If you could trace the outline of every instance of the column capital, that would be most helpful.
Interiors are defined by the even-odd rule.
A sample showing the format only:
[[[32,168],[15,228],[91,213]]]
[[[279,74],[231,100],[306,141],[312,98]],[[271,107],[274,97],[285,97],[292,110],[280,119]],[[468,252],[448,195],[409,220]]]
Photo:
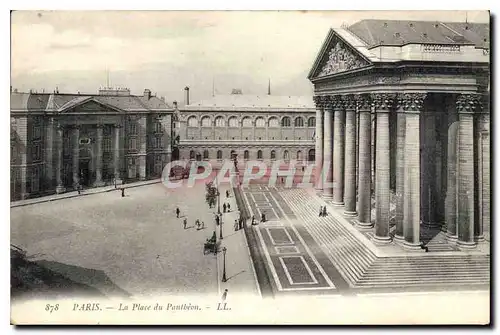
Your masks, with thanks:
[[[396,97],[396,94],[392,93],[372,93],[371,95],[373,106],[375,107],[376,111],[383,110],[387,110],[391,109],[394,104],[394,101]]]
[[[56,129],[62,131],[66,128],[66,126],[62,124],[58,123],[56,126]]]
[[[341,95],[330,95],[332,96],[328,96],[328,107],[334,110],[343,110],[344,108],[343,100]]]
[[[96,127],[98,129],[103,129],[104,128],[104,124],[97,124]]]
[[[423,109],[424,101],[428,95],[425,93],[402,93],[397,95],[397,106],[403,108],[405,112],[419,112]]]
[[[355,99],[358,110],[358,112],[370,112],[371,110],[371,98],[369,94],[358,94],[354,95],[354,99]]]
[[[483,98],[481,94],[475,93],[470,93],[468,94],[459,94],[456,100],[456,107],[458,113],[473,113],[482,111],[482,100]]]
[[[352,94],[346,94],[348,95],[343,95],[342,98],[343,103],[346,110],[352,111],[356,110],[356,103],[355,96]]]
[[[314,96],[313,99],[315,104],[317,108],[324,108],[327,106],[328,98],[327,96]]]

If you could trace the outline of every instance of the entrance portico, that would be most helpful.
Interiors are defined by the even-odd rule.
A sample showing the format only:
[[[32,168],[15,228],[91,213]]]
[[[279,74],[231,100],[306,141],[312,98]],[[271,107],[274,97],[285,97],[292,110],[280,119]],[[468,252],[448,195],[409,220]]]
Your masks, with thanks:
[[[419,26],[411,22],[369,20],[347,28],[331,30],[309,76],[315,87],[315,102],[318,111],[316,125],[324,127],[316,133],[316,148],[323,148],[323,167],[317,164],[317,191],[321,192],[325,200],[333,200],[332,205],[343,206],[346,215],[356,215],[359,229],[373,229],[373,241],[379,244],[398,243],[410,250],[421,250],[421,225],[439,228],[447,233],[448,240],[463,249],[474,248],[478,241],[484,241],[483,230],[489,230],[489,170],[484,158],[489,156],[489,76],[488,49],[464,27],[464,40],[450,44],[441,43],[439,35],[433,35],[434,41],[422,43],[419,36],[406,36],[402,25]],[[373,32],[385,30],[384,36],[397,33],[404,42],[393,41],[387,46],[384,41],[367,41],[362,27],[367,26]],[[331,171],[324,171],[325,166],[333,166],[333,183],[327,178]],[[332,146],[329,137],[334,139]]]

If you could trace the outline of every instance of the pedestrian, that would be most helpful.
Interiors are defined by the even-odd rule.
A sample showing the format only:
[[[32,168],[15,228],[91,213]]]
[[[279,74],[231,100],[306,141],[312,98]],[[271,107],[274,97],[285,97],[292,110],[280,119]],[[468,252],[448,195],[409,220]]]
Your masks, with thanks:
[[[204,229],[205,228],[204,221],[202,221],[201,225],[201,229]]]
[[[226,190],[226,198],[229,198],[229,190]]]
[[[323,206],[320,206],[319,212],[319,216],[322,217],[323,215]]]
[[[125,197],[125,188],[122,188],[121,191],[121,197]]]
[[[227,297],[228,291],[228,289],[225,289],[223,294],[221,298],[222,301],[225,301]]]
[[[223,212],[226,213],[226,209],[227,207],[225,202],[223,205]]]
[[[325,205],[323,208],[322,216],[325,217],[327,216],[327,212],[326,207]]]
[[[186,229],[187,224],[187,220],[188,219],[184,218],[183,223],[184,229]]]
[[[179,218],[180,212],[180,210],[177,206],[176,210],[176,214],[177,218]]]
[[[243,222],[244,222],[242,217],[241,219],[240,217],[239,222],[239,229],[243,229]]]
[[[237,231],[238,229],[238,225],[239,227],[238,223],[237,219],[236,221],[235,219],[234,226],[234,230]]]
[[[231,204],[227,203],[227,211],[230,212],[230,205]]]
[[[216,225],[218,226],[219,225],[219,221],[220,219],[218,215],[215,216]]]

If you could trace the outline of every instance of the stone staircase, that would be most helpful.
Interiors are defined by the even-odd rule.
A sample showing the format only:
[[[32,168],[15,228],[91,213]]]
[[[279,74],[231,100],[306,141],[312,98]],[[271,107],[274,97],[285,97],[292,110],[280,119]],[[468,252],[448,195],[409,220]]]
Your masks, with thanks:
[[[297,220],[292,220],[292,224],[304,226],[331,261],[350,286],[356,288],[437,286],[442,287],[451,286],[488,285],[490,281],[490,255],[471,255],[459,252],[455,255],[430,253],[415,256],[402,253],[401,255],[388,257],[378,257],[349,229],[345,225],[332,215],[325,217],[318,217],[319,207],[322,203],[319,199],[310,195],[305,189],[285,189],[280,191],[280,195],[296,214]]]

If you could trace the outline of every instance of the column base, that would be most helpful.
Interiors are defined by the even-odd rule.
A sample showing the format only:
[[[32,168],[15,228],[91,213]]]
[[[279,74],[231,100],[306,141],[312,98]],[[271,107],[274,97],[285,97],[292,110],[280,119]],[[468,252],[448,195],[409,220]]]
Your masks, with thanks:
[[[398,234],[394,235],[394,241],[398,243],[402,243],[401,244],[405,243],[404,236],[402,235],[396,235]]]
[[[322,188],[320,189],[321,188],[316,188],[315,191],[317,195],[321,196],[322,192],[323,194],[323,189]]]
[[[468,250],[475,249],[477,246],[475,242],[462,241],[458,240],[457,243],[457,247],[462,250]]]
[[[67,189],[63,186],[56,186],[56,194],[60,194],[65,192],[66,190]]]
[[[485,242],[485,238],[484,235],[478,235],[480,236],[475,236],[474,239],[476,243]]]
[[[442,226],[441,223],[437,222],[426,222],[422,221],[422,225],[430,228],[437,228]]]
[[[100,187],[105,186],[105,183],[102,181],[96,181],[91,185],[94,187]]]
[[[446,233],[445,238],[449,243],[453,243],[453,244],[457,243],[458,237],[457,235],[451,235],[450,233]]]
[[[391,243],[392,241],[391,237],[389,236],[379,237],[381,236],[374,235],[372,240],[375,244],[380,245],[386,245]]]
[[[410,242],[408,241],[404,241],[403,244],[404,249],[408,251],[420,251],[425,252],[425,250],[421,248],[421,243]]]
[[[355,211],[346,211],[346,210],[342,213],[346,216],[356,217],[357,216],[357,212]]]
[[[322,199],[326,201],[332,201],[333,199],[333,195],[328,194],[324,194],[323,192],[322,197]]]
[[[344,204],[346,203],[342,202],[333,201],[332,204],[333,206],[340,207],[346,205]]]
[[[369,222],[360,222],[360,221],[356,219],[357,220],[353,220],[355,224],[356,227],[363,230],[368,230],[373,228],[373,223]]]

